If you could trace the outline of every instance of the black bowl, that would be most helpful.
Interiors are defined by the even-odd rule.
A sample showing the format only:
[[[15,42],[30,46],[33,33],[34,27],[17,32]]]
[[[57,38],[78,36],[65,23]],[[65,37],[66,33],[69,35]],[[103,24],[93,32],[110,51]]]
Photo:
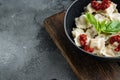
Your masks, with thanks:
[[[72,31],[73,27],[75,27],[75,18],[80,16],[83,11],[84,13],[84,7],[85,7],[92,1],[90,0],[75,0],[68,9],[65,16],[64,22],[64,26],[65,32],[68,38],[73,45],[77,47],[75,48],[77,48],[80,54],[85,54],[94,58],[98,60],[103,60],[118,61],[119,60],[120,62],[120,57],[102,57],[94,55],[93,55],[90,53],[85,51],[81,48],[76,46],[74,42],[73,39],[71,31]],[[117,8],[119,12],[120,10],[120,1],[118,0],[114,0],[112,1],[118,5]]]

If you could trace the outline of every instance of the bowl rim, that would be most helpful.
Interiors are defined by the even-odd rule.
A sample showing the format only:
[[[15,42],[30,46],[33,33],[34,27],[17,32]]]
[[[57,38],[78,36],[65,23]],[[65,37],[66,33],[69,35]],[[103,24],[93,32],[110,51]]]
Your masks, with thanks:
[[[67,31],[66,26],[67,16],[69,12],[69,11],[74,4],[75,6],[76,1],[77,2],[81,0],[77,0],[73,1],[71,5],[67,8],[64,19],[64,30],[66,35],[69,40],[75,47],[81,51],[82,51],[86,54],[91,56],[103,59],[112,59],[112,60],[116,59],[120,59],[120,57],[111,57],[99,56],[92,54],[91,53],[86,51],[81,48],[76,46],[72,39],[70,37]],[[81,54],[82,54],[82,53],[81,52]]]

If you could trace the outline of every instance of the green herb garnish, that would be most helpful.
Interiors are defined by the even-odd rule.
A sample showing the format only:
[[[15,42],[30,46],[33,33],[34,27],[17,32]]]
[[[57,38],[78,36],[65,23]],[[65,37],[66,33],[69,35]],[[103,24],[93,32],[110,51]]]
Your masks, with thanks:
[[[109,22],[105,25],[105,26],[102,31],[108,33],[115,33],[120,31],[120,22],[118,21],[111,21]]]
[[[101,21],[96,20],[96,18],[94,17],[95,16],[90,13],[86,13],[86,19],[88,22],[89,23],[93,25],[96,29],[99,35],[101,32],[108,33],[115,33],[120,31],[120,21],[113,21],[107,22],[104,20],[100,22]]]

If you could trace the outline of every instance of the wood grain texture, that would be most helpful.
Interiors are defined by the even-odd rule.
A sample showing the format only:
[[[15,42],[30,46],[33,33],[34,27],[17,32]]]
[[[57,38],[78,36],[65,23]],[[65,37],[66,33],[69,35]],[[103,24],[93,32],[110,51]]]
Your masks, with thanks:
[[[64,18],[65,12],[63,11],[45,19],[44,24],[45,27],[47,31],[48,32],[55,43],[60,50],[62,54],[65,58],[71,67],[74,72],[77,76],[79,80],[120,80],[120,67],[117,63],[113,62],[98,61],[93,59],[89,57],[79,53],[76,49],[70,42],[67,38],[65,34],[63,25],[64,23]]]

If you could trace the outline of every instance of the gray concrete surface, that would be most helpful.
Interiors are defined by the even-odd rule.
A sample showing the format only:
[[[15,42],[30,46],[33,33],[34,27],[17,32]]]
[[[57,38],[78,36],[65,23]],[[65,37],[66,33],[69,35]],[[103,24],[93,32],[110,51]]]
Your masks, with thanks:
[[[0,0],[0,80],[56,80],[77,80],[74,74],[66,61],[60,53],[60,52],[54,44],[48,34],[45,30],[43,24],[43,20],[47,17],[64,9],[65,9],[71,4],[72,0]]]

